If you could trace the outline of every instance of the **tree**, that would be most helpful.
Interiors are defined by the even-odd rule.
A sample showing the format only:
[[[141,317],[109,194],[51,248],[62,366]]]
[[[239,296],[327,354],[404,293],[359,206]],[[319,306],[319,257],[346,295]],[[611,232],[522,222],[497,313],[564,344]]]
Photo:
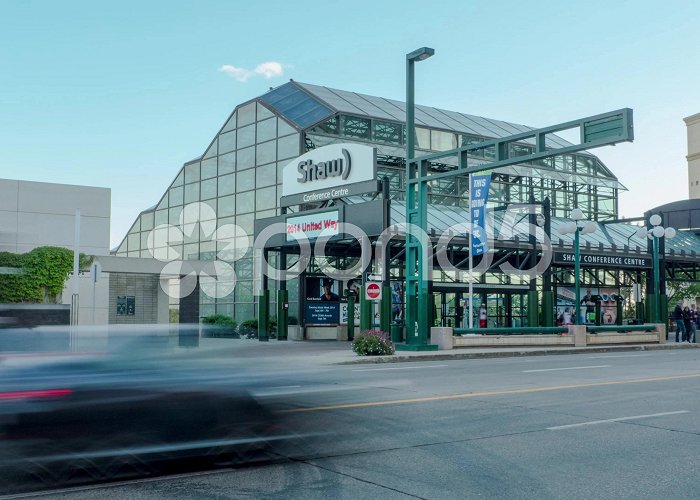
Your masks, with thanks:
[[[667,282],[666,287],[666,291],[669,305],[680,301],[689,300],[694,300],[698,297],[700,297],[700,282],[678,281]]]

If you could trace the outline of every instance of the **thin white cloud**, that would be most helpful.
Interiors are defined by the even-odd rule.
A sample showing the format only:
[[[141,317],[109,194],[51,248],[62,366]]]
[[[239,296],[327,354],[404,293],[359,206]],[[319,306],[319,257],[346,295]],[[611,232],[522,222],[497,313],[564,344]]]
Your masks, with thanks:
[[[239,81],[244,82],[248,80],[252,75],[253,77],[253,72],[244,68],[240,68],[230,65],[222,65],[218,70],[225,73]]]
[[[282,76],[284,72],[282,63],[271,61],[258,64],[254,70],[250,70],[245,68],[237,67],[230,65],[223,65],[217,69],[222,72],[241,82],[246,82],[252,77],[259,75],[268,79]]]
[[[268,79],[275,77],[283,76],[283,68],[281,64],[277,62],[265,62],[259,65],[254,69],[255,73],[262,75]]]

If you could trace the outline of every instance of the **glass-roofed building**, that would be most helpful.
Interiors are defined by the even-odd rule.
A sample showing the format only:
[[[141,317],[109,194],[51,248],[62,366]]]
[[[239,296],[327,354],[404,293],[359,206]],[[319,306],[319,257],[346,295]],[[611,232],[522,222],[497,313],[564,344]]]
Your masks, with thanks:
[[[218,226],[236,224],[252,237],[256,220],[280,215],[282,169],[293,159],[313,149],[337,143],[366,143],[376,148],[378,177],[389,179],[393,221],[405,219],[405,102],[291,81],[236,107],[201,156],[183,165],[156,204],[142,212],[115,251],[116,256],[148,258],[167,256],[170,251],[184,260],[215,260],[221,248],[209,235],[198,233],[149,248],[149,233],[157,226],[165,224],[178,225],[183,208],[194,201],[209,205]],[[581,208],[586,218],[601,223],[618,219],[618,192],[626,189],[606,165],[591,153],[581,152],[502,168],[492,172],[489,207],[549,198],[553,228],[557,227],[557,219],[568,216],[573,207]],[[425,106],[416,106],[416,156],[512,135],[534,129],[528,126]],[[237,279],[235,290],[227,296],[215,299],[200,294],[199,316],[217,312],[233,316],[238,322],[255,317],[252,252],[234,263]],[[438,230],[450,220],[465,220],[468,203],[468,184],[466,176],[433,181],[429,188],[429,228]],[[482,278],[484,286],[509,287],[508,296],[496,301],[495,324],[524,324],[526,316],[522,296],[527,290],[527,284],[503,275]],[[646,243],[631,238],[632,226],[617,224],[585,237],[582,244],[598,249],[641,246],[646,252]],[[443,320],[459,308],[459,293],[453,282],[452,287],[438,287],[437,314]],[[634,275],[611,278],[603,273],[583,279],[627,287]],[[509,157],[531,154],[535,143],[524,141],[510,145]],[[495,153],[487,148],[476,151],[472,162],[489,162]],[[565,139],[549,134],[547,146],[553,148],[570,146]],[[434,283],[448,283],[452,278],[437,270],[433,277]],[[569,272],[554,276],[563,284],[572,282]],[[571,245],[569,241],[553,232],[554,244]],[[290,312],[296,302],[294,284],[290,283]],[[397,264],[391,273],[400,276],[402,266]],[[432,164],[431,168],[439,170],[446,165]]]

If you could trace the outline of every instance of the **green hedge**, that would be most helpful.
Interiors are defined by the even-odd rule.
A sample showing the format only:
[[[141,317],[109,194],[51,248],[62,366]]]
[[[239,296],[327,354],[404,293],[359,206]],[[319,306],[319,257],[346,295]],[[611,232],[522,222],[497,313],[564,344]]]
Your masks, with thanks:
[[[73,268],[73,251],[62,247],[37,247],[28,253],[18,254],[7,252],[0,252],[0,267],[18,268],[19,274],[8,274],[0,275],[0,303],[56,303],[62,292],[69,275]],[[92,257],[80,254],[80,268],[85,269],[91,265]]]

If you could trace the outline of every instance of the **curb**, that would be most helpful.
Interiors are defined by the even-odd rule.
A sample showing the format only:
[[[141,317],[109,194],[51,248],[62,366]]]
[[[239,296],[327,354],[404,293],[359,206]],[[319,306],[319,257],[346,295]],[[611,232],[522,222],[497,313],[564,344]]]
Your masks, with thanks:
[[[456,349],[451,352],[410,356],[402,355],[366,357],[341,362],[331,363],[337,365],[371,364],[409,362],[416,361],[440,361],[456,359],[465,359],[500,358],[534,356],[568,355],[572,354],[618,352],[670,350],[700,348],[700,344],[669,343],[671,344],[645,344],[610,346],[552,349],[544,349],[525,351],[492,351],[470,352],[453,352],[466,348]]]

